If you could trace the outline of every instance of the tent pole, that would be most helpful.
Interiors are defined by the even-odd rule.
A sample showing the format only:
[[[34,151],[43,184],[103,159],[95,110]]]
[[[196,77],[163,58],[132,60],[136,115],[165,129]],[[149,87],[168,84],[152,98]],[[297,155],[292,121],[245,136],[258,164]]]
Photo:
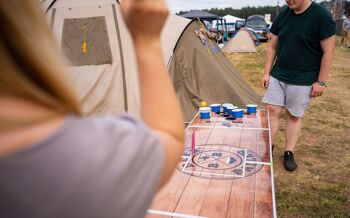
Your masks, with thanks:
[[[228,38],[228,33],[227,24],[226,20],[224,18],[225,28],[226,35]],[[224,44],[226,44],[225,36],[223,42],[224,40]]]
[[[220,19],[216,18],[217,24],[217,34],[219,31],[219,24],[218,26],[219,22],[219,20]]]
[[[119,48],[120,52],[121,63],[123,82],[124,102],[124,108],[127,113],[128,111],[128,107],[127,90],[126,74],[125,69],[125,62],[123,52],[122,44],[121,40],[121,36],[119,26],[118,17],[117,19],[116,9],[115,5],[112,5],[113,15],[115,22],[116,32],[117,32]]]
[[[48,7],[45,12],[46,15],[48,12],[56,2],[56,0],[53,0]]]

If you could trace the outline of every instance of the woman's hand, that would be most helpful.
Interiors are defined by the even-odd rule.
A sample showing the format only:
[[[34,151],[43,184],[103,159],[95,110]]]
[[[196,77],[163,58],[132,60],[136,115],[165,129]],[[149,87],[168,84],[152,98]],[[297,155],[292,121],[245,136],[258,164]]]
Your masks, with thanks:
[[[169,13],[167,5],[165,0],[123,0],[120,4],[122,13],[126,24],[135,42],[148,43],[154,40],[159,40],[161,31]]]

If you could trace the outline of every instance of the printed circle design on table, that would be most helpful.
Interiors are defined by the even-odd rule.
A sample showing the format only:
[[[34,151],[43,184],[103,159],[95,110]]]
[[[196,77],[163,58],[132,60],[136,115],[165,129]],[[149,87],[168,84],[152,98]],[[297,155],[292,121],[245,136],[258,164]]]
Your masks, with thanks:
[[[192,154],[191,148],[187,148],[183,154],[181,162],[178,164],[177,169],[188,175],[209,179],[237,179],[252,176],[261,170],[263,166],[261,163],[262,159],[259,155],[252,151],[247,149],[226,144],[207,144],[205,145],[197,145],[193,157]]]

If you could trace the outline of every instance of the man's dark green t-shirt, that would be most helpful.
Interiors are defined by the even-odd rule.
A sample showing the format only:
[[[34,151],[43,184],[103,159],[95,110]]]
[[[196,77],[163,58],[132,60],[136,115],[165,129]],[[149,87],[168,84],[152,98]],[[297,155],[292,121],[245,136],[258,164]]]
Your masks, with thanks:
[[[300,14],[295,14],[293,10],[287,8],[280,13],[273,24],[270,30],[272,34],[278,36],[277,58],[271,73],[273,77],[288,84],[301,85],[310,85],[317,81],[319,73],[323,51],[319,42],[334,35],[336,30],[335,22],[333,20],[329,12],[321,6],[313,2],[312,3],[307,10]]]

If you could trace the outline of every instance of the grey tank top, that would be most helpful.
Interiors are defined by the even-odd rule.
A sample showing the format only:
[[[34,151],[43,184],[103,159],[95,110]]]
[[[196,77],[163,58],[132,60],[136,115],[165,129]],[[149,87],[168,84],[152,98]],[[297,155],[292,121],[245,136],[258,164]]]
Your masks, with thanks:
[[[52,135],[40,142],[32,145],[26,149],[9,156],[0,159],[0,217],[10,218],[15,217],[21,217],[84,218],[92,217],[101,218],[107,218],[128,217],[133,218],[144,217],[159,184],[164,160],[163,148],[156,136],[140,121],[125,115],[117,118],[81,119],[69,117],[62,126]]]

